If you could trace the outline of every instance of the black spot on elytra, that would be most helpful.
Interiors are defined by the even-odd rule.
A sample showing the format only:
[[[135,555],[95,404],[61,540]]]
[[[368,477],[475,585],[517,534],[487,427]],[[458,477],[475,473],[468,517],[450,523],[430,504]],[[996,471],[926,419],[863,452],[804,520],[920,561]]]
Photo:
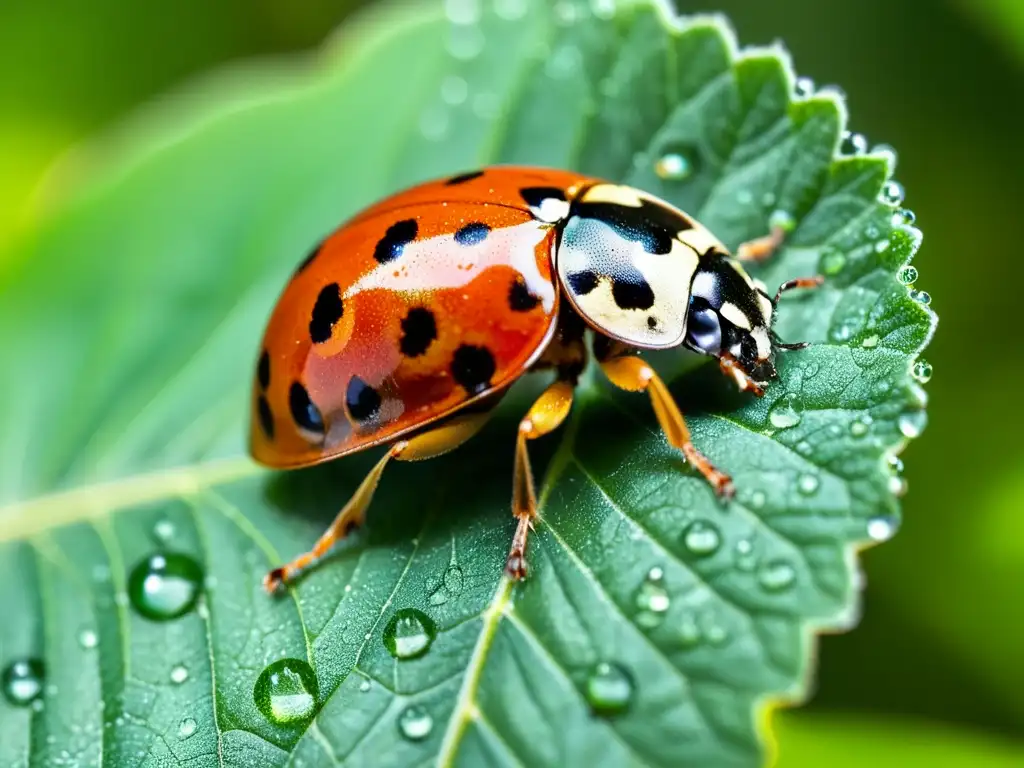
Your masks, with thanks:
[[[678,212],[646,199],[638,207],[606,202],[582,202],[574,205],[573,214],[582,218],[598,220],[615,230],[618,235],[624,239],[640,243],[646,252],[653,254],[666,254],[671,251],[673,241],[680,232],[693,228],[693,222]]]
[[[455,241],[461,245],[465,246],[469,246],[477,244],[483,241],[487,236],[492,228],[483,222],[473,222],[464,226],[457,231],[454,236]]]
[[[445,185],[450,186],[459,185],[477,178],[483,175],[484,171],[480,170],[465,173],[452,177],[445,182]]]
[[[460,385],[470,394],[477,394],[489,388],[491,379],[496,371],[496,365],[493,355],[486,347],[470,345],[461,345],[454,353],[450,368],[455,381]]]
[[[652,330],[656,328],[658,324],[657,318],[652,315],[647,317],[647,322],[648,328],[652,329]]]
[[[625,310],[631,310],[635,309],[644,310],[650,309],[654,304],[654,294],[649,284],[643,278],[638,276],[639,280],[626,280],[619,278],[614,279],[612,285],[612,293],[613,299],[618,307]]]
[[[405,246],[416,239],[418,231],[418,223],[413,219],[407,219],[398,222],[389,227],[375,248],[374,257],[378,263],[386,263],[401,256]]]
[[[263,350],[258,362],[257,371],[257,379],[260,389],[265,390],[268,388],[270,381],[270,358],[267,350]]]
[[[322,434],[326,431],[323,418],[319,410],[311,400],[305,387],[298,382],[294,382],[291,386],[289,393],[289,405],[292,417],[296,424],[303,429],[309,432]]]
[[[424,307],[415,307],[410,309],[405,318],[400,321],[403,334],[400,340],[400,352],[407,357],[414,357],[424,354],[432,343],[437,337],[437,328],[434,314],[428,309]]]
[[[294,274],[297,275],[306,269],[318,256],[326,242],[327,238],[325,238],[314,246],[296,269]]]
[[[321,289],[313,308],[309,325],[310,337],[314,343],[322,343],[327,341],[331,338],[334,326],[343,315],[343,305],[339,283],[331,283]]]
[[[522,275],[516,275],[510,287],[508,299],[509,305],[512,310],[518,312],[527,312],[539,305],[541,299],[530,292]]]
[[[274,421],[272,412],[268,401],[265,396],[260,395],[257,401],[257,412],[261,428],[268,439],[273,441],[274,437]]]
[[[541,186],[537,187],[529,187],[520,189],[520,195],[529,207],[538,209],[545,200],[553,198],[562,201],[566,200],[565,194],[563,190],[555,187],[548,187]]]
[[[592,270],[584,270],[569,274],[567,278],[570,288],[575,295],[581,296],[586,295],[596,288],[598,284],[598,277]]]
[[[346,392],[346,404],[352,418],[357,421],[364,422],[378,415],[381,405],[381,397],[377,391],[357,376],[352,376],[348,384]]]

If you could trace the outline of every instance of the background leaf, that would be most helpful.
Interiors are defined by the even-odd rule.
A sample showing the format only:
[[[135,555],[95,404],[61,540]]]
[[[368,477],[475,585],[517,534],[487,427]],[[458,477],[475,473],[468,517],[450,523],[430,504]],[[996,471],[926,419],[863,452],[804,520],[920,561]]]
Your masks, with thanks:
[[[890,534],[899,521],[885,456],[923,425],[923,394],[910,382],[908,367],[930,332],[932,317],[893,276],[914,250],[917,236],[876,199],[888,175],[885,156],[831,159],[844,120],[834,95],[790,101],[792,78],[779,49],[735,53],[729,32],[715,19],[696,19],[676,31],[646,2],[593,16],[538,2],[444,19],[430,10],[366,25],[314,72],[293,72],[288,82],[208,83],[202,97],[223,106],[141,140],[135,158],[90,187],[15,251],[0,274],[0,327],[10,342],[2,474],[1,603],[25,619],[0,630],[3,658],[43,657],[47,683],[40,708],[4,708],[4,760],[107,759],[118,765],[144,757],[277,763],[373,757],[379,764],[442,761],[548,764],[611,762],[749,764],[759,752],[755,705],[767,695],[798,696],[807,676],[810,626],[846,624],[855,612],[851,545]],[[782,210],[798,223],[782,257],[761,273],[770,284],[823,267],[832,279],[823,291],[786,302],[779,331],[818,344],[783,361],[783,381],[757,403],[734,394],[707,368],[676,378],[675,393],[690,410],[697,444],[736,478],[741,496],[727,508],[666,448],[642,399],[612,393],[598,378],[587,378],[571,425],[537,452],[550,454],[543,489],[543,523],[531,543],[532,580],[516,588],[499,579],[511,525],[508,510],[512,423],[532,391],[525,385],[473,450],[425,465],[394,468],[375,504],[369,527],[283,600],[268,600],[258,587],[266,566],[308,545],[368,467],[369,456],[286,476],[269,476],[240,457],[254,344],[280,283],[311,243],[360,206],[412,181],[496,161],[569,166],[642,186],[694,212],[731,246],[765,231],[771,214]],[[205,567],[204,597],[196,610],[166,625],[145,620],[125,597],[127,572],[163,548],[188,554]],[[283,656],[307,660],[316,674],[320,712],[310,727],[272,722],[259,712],[251,692],[264,666]],[[397,609],[423,610],[440,631],[428,654],[396,662],[382,638]],[[633,690],[625,713],[606,719],[592,716],[594,675],[603,662],[624,670]],[[679,156],[690,173],[665,174]]]

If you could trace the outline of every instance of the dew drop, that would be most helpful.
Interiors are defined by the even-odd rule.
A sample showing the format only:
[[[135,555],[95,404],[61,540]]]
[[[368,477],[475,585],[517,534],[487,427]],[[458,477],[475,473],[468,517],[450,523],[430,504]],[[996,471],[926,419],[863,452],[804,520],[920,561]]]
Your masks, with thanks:
[[[903,460],[898,456],[894,454],[890,454],[886,460],[890,470],[898,474],[901,474],[905,468]]]
[[[869,224],[865,230],[865,234],[869,239],[873,239],[878,237],[880,233],[878,226],[874,224]]]
[[[844,131],[840,144],[840,154],[844,156],[860,156],[867,152],[868,146],[867,139],[861,134],[849,131]]]
[[[907,285],[913,284],[917,280],[919,275],[918,271],[914,266],[906,265],[901,268],[897,273],[897,277],[900,283]]]
[[[697,154],[695,149],[690,146],[673,147],[661,154],[655,163],[654,168],[656,175],[665,180],[679,181],[689,178],[697,170]]]
[[[867,524],[867,535],[873,540],[877,542],[885,542],[892,538],[899,529],[899,522],[897,517],[888,515],[872,517]]]
[[[826,275],[835,275],[840,273],[846,265],[846,258],[844,254],[836,250],[828,250],[821,258],[820,268],[822,273]]]
[[[794,568],[788,561],[781,559],[775,559],[763,564],[758,572],[758,582],[763,589],[769,592],[780,592],[792,586],[796,578],[796,572]]]
[[[930,305],[931,301],[931,297],[929,293],[924,291],[915,291],[917,290],[911,292],[911,298],[923,305],[926,306]]]
[[[898,182],[894,180],[890,180],[883,185],[880,196],[881,201],[887,205],[898,206],[903,203],[905,195],[904,187]]]
[[[894,213],[892,219],[892,224],[894,227],[907,226],[912,226],[916,221],[916,214],[910,209],[901,208]]]
[[[735,549],[735,564],[738,569],[742,571],[752,571],[756,565],[757,556],[754,550],[754,544],[751,539],[745,538],[736,542]]]
[[[877,334],[873,334],[864,338],[862,341],[862,347],[866,349],[871,349],[876,348],[878,344],[880,339]]]
[[[659,625],[663,620],[670,606],[670,597],[664,585],[664,573],[658,566],[650,569],[645,579],[637,589],[634,599],[638,612],[635,619],[637,624],[644,628],[651,629]]]
[[[32,705],[41,695],[43,691],[44,673],[44,666],[42,661],[37,659],[20,659],[12,662],[3,670],[0,680],[4,696],[11,705],[22,707]]]
[[[887,486],[891,494],[898,497],[901,497],[906,494],[908,486],[907,481],[900,476],[894,475],[889,478],[888,481]]]
[[[683,538],[684,545],[689,552],[698,557],[704,557],[709,556],[717,552],[721,544],[721,535],[717,526],[710,522],[698,520],[689,524],[684,531]]]
[[[406,660],[419,657],[427,653],[438,632],[434,623],[424,612],[411,608],[396,610],[384,631],[383,642],[390,654],[397,659]]]
[[[810,474],[803,474],[798,478],[797,485],[798,491],[803,495],[810,496],[816,493],[820,485],[820,480],[816,475]]]
[[[196,720],[191,717],[185,717],[180,721],[178,729],[178,736],[180,740],[186,740],[192,736],[196,731],[198,727]]]
[[[923,432],[927,425],[927,416],[925,411],[920,410],[918,411],[909,411],[901,414],[898,420],[898,424],[901,434],[908,439],[913,439],[919,437]]]
[[[359,691],[364,693],[369,691],[371,688],[371,683],[369,679],[363,679],[359,686]]]
[[[82,629],[78,634],[77,638],[80,646],[84,649],[92,649],[96,647],[98,643],[98,635],[93,629]]]
[[[173,523],[168,520],[160,520],[155,524],[153,532],[154,537],[165,543],[175,536],[175,528]]]
[[[851,423],[850,430],[851,434],[855,437],[863,437],[869,432],[869,424],[862,419],[857,419]]]
[[[749,504],[752,509],[757,510],[763,509],[767,501],[766,495],[763,491],[757,490],[752,493],[750,497]]]
[[[308,720],[314,715],[318,693],[318,684],[315,674],[309,664],[301,659],[285,658],[272,663],[261,672],[252,691],[256,706],[269,721],[279,724],[290,724]]]
[[[808,77],[798,77],[794,84],[794,95],[800,99],[805,99],[811,97],[815,92],[815,85],[813,80]]]
[[[912,375],[914,379],[921,383],[927,383],[932,378],[933,370],[932,365],[923,360],[919,360],[912,366]]]
[[[772,408],[769,414],[769,422],[777,429],[785,429],[793,427],[800,423],[801,419],[801,415],[794,406],[792,399],[788,398],[782,398]]]
[[[179,617],[193,609],[200,594],[203,577],[202,569],[196,561],[188,556],[176,553],[155,553],[138,563],[132,571],[128,580],[128,594],[131,604],[139,614],[153,621],[165,621]]]
[[[170,678],[173,683],[177,684],[181,684],[187,681],[189,677],[188,669],[183,665],[180,664],[173,667],[170,673]]]
[[[610,716],[620,714],[628,709],[633,697],[635,685],[631,674],[621,665],[611,662],[598,662],[591,671],[586,682],[585,695],[593,711],[601,716]]]
[[[433,728],[434,721],[428,711],[420,705],[412,705],[404,709],[398,718],[398,729],[402,736],[411,741],[421,741],[429,736]]]

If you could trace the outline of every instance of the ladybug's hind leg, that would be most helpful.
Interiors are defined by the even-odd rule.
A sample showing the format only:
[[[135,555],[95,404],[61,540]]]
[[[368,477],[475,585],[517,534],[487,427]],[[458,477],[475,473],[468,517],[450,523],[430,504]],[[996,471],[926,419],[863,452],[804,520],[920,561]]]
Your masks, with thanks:
[[[272,593],[284,583],[293,581],[304,571],[313,565],[352,530],[362,524],[384,469],[391,459],[410,461],[432,458],[454,449],[473,436],[482,428],[490,414],[490,410],[457,416],[434,428],[393,444],[388,451],[369,472],[348,502],[310,551],[299,556],[285,565],[274,569],[267,574],[263,582],[265,589]]]
[[[750,261],[759,262],[770,258],[781,246],[785,240],[786,230],[779,226],[773,226],[769,234],[749,241],[742,244],[737,248],[736,257],[739,261]]]
[[[614,385],[624,390],[637,392],[644,391],[648,394],[660,426],[668,442],[683,453],[688,462],[704,476],[719,496],[731,498],[735,491],[733,483],[729,476],[716,468],[692,443],[689,430],[679,408],[665,384],[650,365],[621,345],[613,343],[606,348],[606,354],[597,353],[601,368]]]
[[[517,437],[513,486],[512,511],[518,522],[506,564],[506,574],[515,579],[523,578],[526,574],[525,553],[528,533],[537,514],[537,505],[533,478],[527,447],[529,441],[550,433],[561,425],[569,414],[573,401],[574,383],[560,378],[549,386],[535,402],[520,423]]]

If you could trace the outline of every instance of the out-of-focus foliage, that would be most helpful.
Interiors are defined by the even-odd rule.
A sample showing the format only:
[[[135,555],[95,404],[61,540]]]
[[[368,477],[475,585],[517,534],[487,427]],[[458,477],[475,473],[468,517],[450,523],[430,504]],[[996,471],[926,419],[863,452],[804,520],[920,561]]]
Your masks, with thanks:
[[[1024,583],[1024,446],[1014,430],[1016,386],[1024,371],[1019,349],[1019,291],[1024,282],[1024,261],[1019,256],[1019,189],[1024,150],[1020,137],[1022,80],[1013,21],[1021,16],[1018,0],[963,0],[924,4],[917,0],[863,0],[854,4],[812,0],[685,0],[685,11],[726,11],[745,42],[785,39],[800,71],[821,83],[840,82],[849,94],[855,129],[901,148],[898,178],[912,191],[908,200],[927,236],[918,264],[921,287],[935,294],[944,323],[927,356],[934,365],[928,437],[905,454],[910,492],[904,501],[904,530],[887,546],[866,554],[865,616],[858,631],[821,643],[818,687],[810,708],[781,717],[782,766],[837,764],[873,744],[886,744],[889,751],[870,754],[874,765],[907,765],[905,748],[940,739],[948,765],[976,765],[995,752],[1021,762],[1022,705],[1024,621],[1007,608],[1019,603],[1019,585]],[[327,34],[337,20],[333,2],[185,4],[176,25],[160,18],[158,9],[121,0],[84,3],[14,0],[0,6],[0,94],[0,172],[1,218],[26,199],[43,165],[57,149],[186,74],[217,60],[312,43]],[[90,40],[112,62],[96,69],[61,56],[60,50]],[[273,8],[281,16],[254,28],[253,19]],[[219,15],[221,24],[210,23],[203,14]]]
[[[964,13],[977,19],[994,39],[1001,41],[1012,54],[1016,56],[1019,63],[1024,63],[1024,4],[1018,0],[959,0]]]

